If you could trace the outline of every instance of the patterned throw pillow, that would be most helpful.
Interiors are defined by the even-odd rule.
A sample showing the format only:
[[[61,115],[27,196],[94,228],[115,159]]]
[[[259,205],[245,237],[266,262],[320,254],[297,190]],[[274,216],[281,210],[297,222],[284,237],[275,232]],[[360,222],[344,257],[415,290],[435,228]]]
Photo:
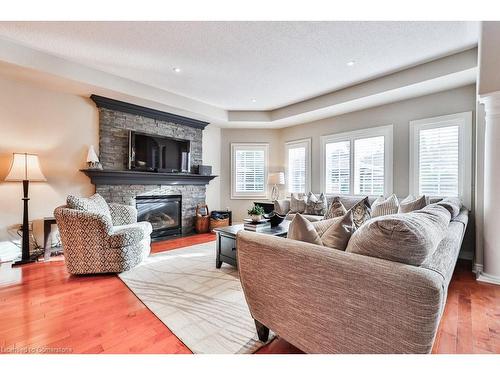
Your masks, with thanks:
[[[324,220],[342,216],[347,212],[339,197],[334,197],[329,208],[324,217]]]
[[[352,213],[353,220],[355,229],[357,229],[363,225],[367,221],[371,218],[371,211],[369,202],[368,197],[365,197],[351,208],[350,210]]]
[[[376,217],[398,213],[399,207],[399,203],[397,198],[395,194],[393,194],[385,200],[383,196],[377,198],[373,203],[371,207],[371,217]]]
[[[301,194],[299,195],[292,193],[290,203],[290,211],[293,213],[304,213],[304,212],[306,208],[306,201],[307,197]]]
[[[327,201],[326,197],[322,192],[319,198],[316,197],[314,193],[310,192],[309,191],[308,197],[307,195],[305,214],[316,215],[318,215],[323,216],[325,213],[327,209]]]
[[[106,202],[103,197],[96,193],[90,197],[86,198],[82,198],[69,195],[67,198],[67,206],[72,209],[93,213],[104,215],[111,220],[111,215],[108,204]]]
[[[410,195],[404,199],[400,204],[399,208],[398,213],[408,213],[414,211],[419,210],[425,207],[427,204],[426,196],[424,195],[423,195],[418,198],[413,197],[415,196]]]

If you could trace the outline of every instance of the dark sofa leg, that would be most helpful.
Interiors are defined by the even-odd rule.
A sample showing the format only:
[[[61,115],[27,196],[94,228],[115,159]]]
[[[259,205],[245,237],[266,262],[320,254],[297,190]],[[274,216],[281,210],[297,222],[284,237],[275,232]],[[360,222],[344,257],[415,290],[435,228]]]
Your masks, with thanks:
[[[269,337],[269,329],[258,321],[256,320],[254,320],[259,340],[262,342],[267,342],[267,341]]]

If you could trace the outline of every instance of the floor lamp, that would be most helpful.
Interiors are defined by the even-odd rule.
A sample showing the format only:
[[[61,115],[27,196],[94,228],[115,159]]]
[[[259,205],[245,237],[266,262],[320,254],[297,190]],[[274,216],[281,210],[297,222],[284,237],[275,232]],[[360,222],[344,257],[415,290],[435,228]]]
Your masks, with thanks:
[[[14,153],[11,166],[8,174],[5,179],[5,181],[15,181],[23,183],[23,213],[22,236],[22,259],[12,264],[16,266],[36,261],[30,258],[29,243],[29,231],[28,208],[28,203],[29,199],[28,195],[29,187],[29,182],[47,181],[45,177],[41,171],[38,156],[34,154],[22,153]]]

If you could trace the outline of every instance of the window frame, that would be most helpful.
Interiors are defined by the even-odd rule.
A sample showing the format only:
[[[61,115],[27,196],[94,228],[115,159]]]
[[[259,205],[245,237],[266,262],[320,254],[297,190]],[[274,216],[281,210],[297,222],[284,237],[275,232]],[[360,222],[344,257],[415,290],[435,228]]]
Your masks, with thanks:
[[[469,208],[471,207],[472,177],[472,111],[471,111],[410,121],[409,132],[410,130],[409,149],[409,184],[410,194],[415,195],[419,195],[419,153],[420,149],[419,140],[420,131],[425,130],[458,125],[459,129],[459,138],[458,143],[459,147],[458,174],[458,196],[461,198],[464,205]],[[442,196],[429,196],[432,198],[442,198]]]
[[[312,138],[306,138],[290,141],[285,142],[285,170],[286,192],[286,196],[290,197],[292,192],[289,189],[288,179],[289,175],[289,150],[292,148],[299,148],[305,145],[306,151],[306,164],[305,193],[306,195],[311,189],[311,168],[312,164],[311,157],[311,150]]]
[[[330,196],[342,193],[326,193],[326,175],[325,171],[326,165],[326,144],[331,143],[349,141],[350,145],[349,168],[350,172],[349,185],[349,195],[366,196],[366,194],[354,194],[354,175],[355,167],[354,162],[355,148],[354,144],[356,139],[361,139],[382,136],[384,136],[384,190],[383,194],[386,196],[393,193],[393,124],[386,125],[339,133],[326,135],[321,136],[320,161],[320,179],[322,191]]]
[[[231,143],[231,199],[260,199],[268,197],[268,186],[269,156],[269,143]],[[236,192],[236,182],[235,159],[237,150],[264,150],[264,189],[262,193],[250,192]]]

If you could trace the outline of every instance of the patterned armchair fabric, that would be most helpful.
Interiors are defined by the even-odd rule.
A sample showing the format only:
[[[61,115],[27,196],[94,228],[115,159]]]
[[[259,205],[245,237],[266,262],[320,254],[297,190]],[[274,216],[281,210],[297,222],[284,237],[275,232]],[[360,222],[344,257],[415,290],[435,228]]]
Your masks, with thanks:
[[[77,204],[75,209],[64,206],[56,208],[54,213],[60,232],[65,254],[65,261],[69,274],[114,273],[129,270],[138,264],[150,254],[150,235],[152,231],[151,223],[145,222],[137,222],[137,213],[135,208],[116,204],[111,204],[108,211],[100,209],[95,212],[91,212],[95,207],[88,209],[81,209]]]

